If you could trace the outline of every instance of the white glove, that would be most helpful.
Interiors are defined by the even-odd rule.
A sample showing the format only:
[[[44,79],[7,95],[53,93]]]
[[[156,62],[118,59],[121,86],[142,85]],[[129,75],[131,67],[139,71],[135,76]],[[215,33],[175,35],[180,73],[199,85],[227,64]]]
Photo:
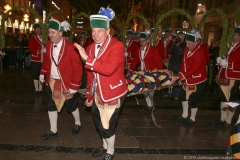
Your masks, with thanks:
[[[128,52],[125,52],[125,57],[129,56],[128,55]]]
[[[44,75],[40,75],[39,77],[39,81],[43,83],[45,82],[44,77]]]
[[[78,91],[76,90],[75,90],[69,89],[69,93],[72,94],[74,94]]]
[[[217,57],[216,60],[217,63],[219,64],[222,59],[222,57]]]
[[[222,59],[219,64],[221,66],[224,68],[227,67],[228,63],[226,59]]]

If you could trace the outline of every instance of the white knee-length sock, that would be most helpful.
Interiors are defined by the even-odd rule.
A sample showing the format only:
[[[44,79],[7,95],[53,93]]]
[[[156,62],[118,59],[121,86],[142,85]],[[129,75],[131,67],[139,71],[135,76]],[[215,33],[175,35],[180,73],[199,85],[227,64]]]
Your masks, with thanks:
[[[115,135],[111,136],[110,138],[106,138],[107,144],[107,153],[113,155],[114,153],[115,138],[115,137]]]
[[[191,108],[191,115],[190,119],[192,119],[195,123],[195,119],[198,109],[199,108]]]
[[[57,121],[58,115],[57,111],[48,111],[49,118],[50,122],[50,130],[55,133],[57,132]]]
[[[72,114],[75,120],[75,124],[76,124],[81,126],[80,117],[80,113],[78,107],[76,110],[72,112]]]
[[[220,102],[221,118],[220,116],[221,121],[225,121],[227,117],[228,112],[226,109],[225,111],[221,109],[225,108],[224,107],[224,103],[226,102]]]
[[[188,118],[188,107],[189,109],[188,101],[182,101],[182,105],[183,109],[182,117],[186,118],[187,116]]]

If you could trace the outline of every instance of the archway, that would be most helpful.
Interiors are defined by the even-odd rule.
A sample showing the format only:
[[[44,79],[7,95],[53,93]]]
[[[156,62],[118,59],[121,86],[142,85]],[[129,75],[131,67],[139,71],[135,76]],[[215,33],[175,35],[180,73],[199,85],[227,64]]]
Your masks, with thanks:
[[[180,13],[187,17],[192,28],[195,28],[195,22],[193,20],[192,16],[184,10],[182,9],[172,9],[170,10],[165,13],[161,15],[156,24],[154,28],[154,37],[153,35],[155,42],[154,40],[154,44],[156,42],[157,32],[158,28],[163,20],[165,18],[175,13]]]
[[[228,26],[229,24],[227,15],[226,15],[222,9],[214,8],[211,9],[205,13],[200,22],[197,28],[200,30],[202,27],[208,16],[215,12],[216,12],[222,17],[223,21],[223,31],[221,39],[219,55],[220,56],[226,55],[228,53],[227,42],[227,38]]]
[[[123,27],[122,32],[121,39],[124,44],[125,44],[126,39],[125,38],[125,34],[128,26],[130,22],[133,18],[137,18],[137,17],[143,20],[143,21],[146,26],[147,30],[150,30],[150,25],[147,20],[146,18],[141,15],[137,14],[134,14],[129,17],[128,18],[125,23]]]

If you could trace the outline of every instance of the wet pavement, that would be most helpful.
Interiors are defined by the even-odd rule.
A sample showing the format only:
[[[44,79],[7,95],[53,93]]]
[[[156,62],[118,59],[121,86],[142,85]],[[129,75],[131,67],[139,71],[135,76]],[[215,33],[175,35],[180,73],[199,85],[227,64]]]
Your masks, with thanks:
[[[212,121],[216,120],[220,118],[219,104],[216,92],[208,92],[206,87],[199,104],[199,109],[194,126],[190,127],[184,127],[181,123],[174,120],[173,116],[181,114],[181,101],[175,101],[171,98],[163,98],[164,90],[157,91],[154,97],[155,107],[154,113],[157,122],[162,128],[155,127],[150,114],[146,114],[142,109],[146,104],[142,95],[137,96],[140,105],[137,105],[135,97],[129,97],[125,99],[117,126],[115,150],[115,160],[165,160],[198,159],[229,159],[229,157],[225,157],[227,140],[230,131],[237,119],[238,115],[234,116],[231,127],[220,129],[212,125]],[[73,136],[71,132],[74,126],[74,120],[71,114],[67,112],[65,106],[58,116],[58,127],[59,137],[47,140],[41,140],[40,137],[49,130],[49,121],[47,112],[45,108],[46,103],[46,99],[45,95],[35,95],[33,83],[31,76],[31,70],[3,69],[0,73],[0,160],[13,160],[17,159],[28,160],[53,160],[78,159],[97,160],[103,158],[92,158],[91,154],[93,150],[101,146],[102,142],[95,128],[91,114],[91,108],[85,108],[83,104],[84,100],[78,93],[78,101],[81,118],[82,129],[79,134]]]

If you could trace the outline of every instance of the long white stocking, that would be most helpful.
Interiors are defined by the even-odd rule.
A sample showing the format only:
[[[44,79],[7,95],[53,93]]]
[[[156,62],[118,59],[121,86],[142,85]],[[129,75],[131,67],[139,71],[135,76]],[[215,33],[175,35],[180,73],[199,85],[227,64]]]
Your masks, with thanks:
[[[191,108],[191,115],[190,119],[192,119],[195,123],[195,119],[198,109],[199,108]]]
[[[80,116],[79,109],[77,108],[76,110],[72,112],[72,114],[75,120],[75,124],[80,125],[81,127]]]
[[[114,153],[115,138],[115,137],[115,135],[111,136],[110,138],[106,138],[107,144],[107,153],[113,155]]]
[[[182,101],[183,112],[182,117],[186,118],[187,116],[188,118],[188,107],[189,109],[188,101]]]
[[[221,115],[221,119],[220,117],[221,121],[225,121],[227,117],[227,116],[228,113],[226,109],[225,111],[221,109],[225,108],[224,107],[224,103],[226,102],[221,102],[220,105]]]
[[[57,132],[57,121],[58,115],[57,111],[48,111],[49,118],[50,122],[50,130],[55,133]]]

